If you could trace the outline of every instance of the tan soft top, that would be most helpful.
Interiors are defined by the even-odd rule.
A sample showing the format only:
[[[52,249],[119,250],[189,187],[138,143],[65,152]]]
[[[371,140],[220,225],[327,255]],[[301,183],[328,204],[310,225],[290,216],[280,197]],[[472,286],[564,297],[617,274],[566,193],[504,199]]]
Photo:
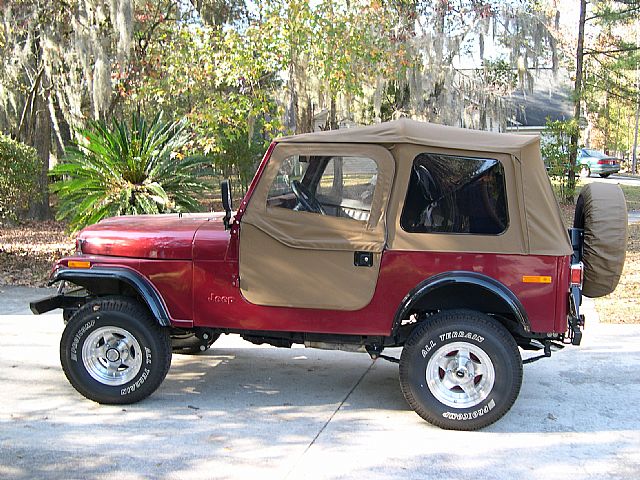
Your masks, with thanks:
[[[497,133],[446,126],[402,118],[395,121],[382,123],[370,126],[318,132],[282,137],[274,140],[279,143],[358,143],[381,144],[411,144],[453,149],[488,152],[494,152],[518,155],[523,148],[531,144],[538,143],[538,136]]]
[[[572,250],[567,231],[540,153],[540,140],[538,136],[507,134],[465,129],[403,119],[369,126],[283,137],[275,140],[278,145],[276,149],[291,149],[314,154],[329,144],[352,149],[364,148],[368,145],[380,145],[389,150],[395,162],[395,178],[387,214],[387,247],[394,250],[428,250],[446,252],[476,252],[529,254],[562,256],[571,254]],[[414,159],[421,153],[435,153],[497,159],[503,163],[507,181],[507,197],[509,201],[509,229],[502,235],[448,235],[440,233],[408,233],[400,228],[400,216]],[[356,238],[362,233],[354,233],[352,237]]]

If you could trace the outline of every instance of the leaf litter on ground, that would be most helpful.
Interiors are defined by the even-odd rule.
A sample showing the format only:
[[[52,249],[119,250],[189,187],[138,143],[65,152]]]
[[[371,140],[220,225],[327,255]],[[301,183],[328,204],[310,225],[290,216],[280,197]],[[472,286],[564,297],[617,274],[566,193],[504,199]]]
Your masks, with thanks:
[[[38,222],[28,221],[16,226],[7,226],[0,225],[0,285],[16,285],[36,287],[46,286],[53,263],[58,259],[74,252],[75,242],[66,232],[66,225],[59,222],[51,221]]]

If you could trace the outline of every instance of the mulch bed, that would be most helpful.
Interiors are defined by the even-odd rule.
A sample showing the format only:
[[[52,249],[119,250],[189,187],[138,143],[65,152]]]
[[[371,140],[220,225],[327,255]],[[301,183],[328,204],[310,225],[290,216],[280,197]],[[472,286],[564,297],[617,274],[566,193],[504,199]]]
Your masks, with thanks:
[[[52,221],[44,222],[25,222],[17,226],[0,226],[0,285],[17,285],[39,287],[45,286],[54,261],[73,252],[75,248],[75,241],[66,233],[64,224]]]

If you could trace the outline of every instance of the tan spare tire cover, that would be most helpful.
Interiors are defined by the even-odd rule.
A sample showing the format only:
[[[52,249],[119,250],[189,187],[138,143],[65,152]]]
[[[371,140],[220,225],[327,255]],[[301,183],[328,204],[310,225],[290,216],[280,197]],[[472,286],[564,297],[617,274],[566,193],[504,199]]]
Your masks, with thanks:
[[[583,188],[577,201],[574,224],[578,228],[584,228],[584,283],[582,292],[585,296],[594,298],[606,295],[614,291],[619,281],[624,264],[626,252],[627,230],[628,221],[626,204],[623,192],[617,184],[595,182],[587,185]]]

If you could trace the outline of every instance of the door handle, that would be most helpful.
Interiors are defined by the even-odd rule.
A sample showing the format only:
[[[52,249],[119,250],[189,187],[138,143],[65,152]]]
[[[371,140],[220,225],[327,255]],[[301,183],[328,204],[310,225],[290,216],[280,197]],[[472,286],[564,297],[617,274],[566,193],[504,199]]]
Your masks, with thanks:
[[[361,251],[355,251],[354,254],[354,265],[358,267],[373,267],[373,253],[369,252]]]

